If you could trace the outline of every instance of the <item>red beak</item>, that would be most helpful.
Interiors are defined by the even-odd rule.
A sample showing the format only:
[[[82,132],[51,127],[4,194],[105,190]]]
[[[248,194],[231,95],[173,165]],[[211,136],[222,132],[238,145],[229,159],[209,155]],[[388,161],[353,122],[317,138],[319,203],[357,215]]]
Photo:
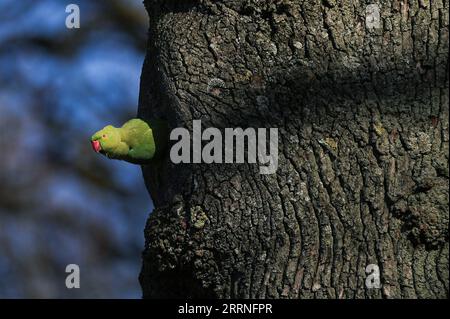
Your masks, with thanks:
[[[96,141],[92,141],[91,143],[93,150],[97,153],[99,153],[101,149],[101,146],[99,141],[97,139]]]

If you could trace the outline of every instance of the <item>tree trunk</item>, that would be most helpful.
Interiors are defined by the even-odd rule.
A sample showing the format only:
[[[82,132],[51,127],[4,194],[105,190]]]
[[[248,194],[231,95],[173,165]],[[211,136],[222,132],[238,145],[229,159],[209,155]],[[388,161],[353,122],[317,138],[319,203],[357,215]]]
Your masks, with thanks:
[[[142,74],[139,116],[145,119],[153,117],[166,119],[172,128],[185,127],[192,131],[192,120],[201,118],[203,127],[279,128],[279,166],[275,175],[261,175],[256,164],[173,164],[167,154],[162,168],[143,167],[144,176],[155,205],[145,229],[146,242],[140,279],[144,297],[303,298],[449,298],[448,192],[449,182],[448,158],[449,146],[448,123],[448,0],[374,0],[370,6],[366,1],[304,0],[212,0],[184,1],[146,0],[145,4],[150,17],[148,50]],[[366,265],[379,266],[381,289],[366,285]]]

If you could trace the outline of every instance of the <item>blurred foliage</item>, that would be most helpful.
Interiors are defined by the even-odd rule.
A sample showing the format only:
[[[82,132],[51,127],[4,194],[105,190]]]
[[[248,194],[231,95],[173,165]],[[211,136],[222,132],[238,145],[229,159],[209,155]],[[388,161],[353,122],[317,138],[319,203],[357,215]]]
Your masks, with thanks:
[[[92,298],[141,297],[138,278],[145,220],[151,209],[151,202],[145,189],[139,167],[119,162],[109,161],[93,153],[90,148],[89,137],[93,132],[107,124],[119,125],[136,114],[140,73],[146,45],[147,19],[142,2],[126,0],[76,1],[81,11],[81,29],[69,29],[65,27],[66,7],[70,2],[58,0],[1,0],[0,5],[0,147],[2,154],[0,165],[0,297],[7,298]],[[65,286],[65,266],[72,263],[79,264],[81,271],[81,289],[68,290]]]

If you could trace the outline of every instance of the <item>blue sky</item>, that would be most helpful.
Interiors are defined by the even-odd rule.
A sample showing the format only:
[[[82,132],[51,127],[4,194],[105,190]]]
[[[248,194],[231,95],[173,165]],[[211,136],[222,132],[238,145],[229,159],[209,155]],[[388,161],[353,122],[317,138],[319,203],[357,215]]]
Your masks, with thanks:
[[[0,192],[0,297],[14,298],[21,297],[58,298],[84,297],[103,298],[139,298],[141,294],[138,279],[145,221],[152,208],[151,200],[145,188],[140,168],[126,163],[109,161],[93,153],[88,142],[90,135],[107,124],[119,125],[126,119],[136,115],[139,90],[139,79],[145,52],[135,45],[137,35],[123,32],[117,22],[109,21],[83,34],[79,45],[69,50],[38,45],[41,40],[69,43],[79,30],[66,30],[64,23],[66,2],[61,0],[25,1],[3,0],[0,4],[0,147],[11,149],[0,165],[0,177],[3,181],[4,194]],[[109,1],[79,1],[81,12],[81,26],[97,19],[106,19],[103,11]],[[80,290],[71,292],[64,287],[64,267],[70,263],[79,263],[85,281]],[[132,9],[145,17],[142,1],[125,1],[126,5],[133,4]],[[146,33],[145,22],[141,32]]]

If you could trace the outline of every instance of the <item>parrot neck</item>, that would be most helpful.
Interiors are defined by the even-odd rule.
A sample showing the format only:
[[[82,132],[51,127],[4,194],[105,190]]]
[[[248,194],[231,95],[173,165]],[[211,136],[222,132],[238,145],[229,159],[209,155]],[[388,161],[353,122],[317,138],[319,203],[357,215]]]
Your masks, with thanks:
[[[129,148],[127,144],[123,142],[120,142],[114,149],[113,154],[117,157],[119,158],[127,156],[129,151]]]
[[[129,141],[131,132],[130,131],[130,130],[124,127],[120,128],[119,130],[121,138],[121,141],[125,143],[127,143]]]
[[[127,156],[129,152],[130,149],[128,143],[127,143],[129,135],[129,131],[123,128],[120,128],[119,130],[121,141],[115,148],[114,150],[114,154],[119,158],[123,158]]]

